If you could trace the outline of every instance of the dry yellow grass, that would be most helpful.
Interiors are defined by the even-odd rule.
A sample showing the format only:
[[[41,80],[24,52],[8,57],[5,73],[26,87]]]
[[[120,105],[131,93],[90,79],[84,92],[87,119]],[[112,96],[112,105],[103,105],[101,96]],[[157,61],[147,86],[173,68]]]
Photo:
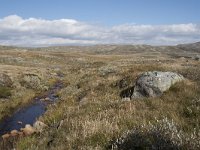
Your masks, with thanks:
[[[158,119],[162,119],[166,117],[175,121],[183,131],[189,134],[193,132],[194,128],[199,129],[200,120],[198,119],[199,113],[199,102],[194,101],[200,99],[200,89],[199,85],[200,73],[200,63],[196,61],[192,60],[187,61],[182,59],[175,59],[165,54],[159,52],[150,54],[148,52],[142,53],[132,53],[128,55],[112,54],[99,54],[89,51],[85,52],[61,51],[35,51],[19,52],[12,51],[8,52],[4,52],[4,55],[12,55],[12,57],[19,55],[25,59],[28,63],[23,63],[16,65],[21,68],[20,72],[25,72],[31,70],[48,77],[49,81],[54,80],[54,76],[47,76],[54,72],[64,74],[63,82],[67,85],[59,92],[60,100],[54,105],[50,105],[44,115],[39,119],[48,124],[50,128],[42,133],[16,140],[13,144],[17,149],[55,149],[59,150],[72,149],[108,149],[110,144],[125,132],[141,125],[147,124],[150,122],[154,123]],[[131,101],[122,101],[120,97],[120,92],[128,87],[132,86],[138,75],[145,71],[151,71],[155,70],[180,72],[189,80],[175,85],[170,90],[160,97],[156,98],[151,98],[139,99]],[[128,79],[126,87],[120,89],[117,83],[126,77]],[[14,68],[8,66],[4,64],[0,65],[1,68],[7,68],[11,72],[15,70],[15,66]],[[57,127],[63,119],[63,124],[58,130]],[[193,105],[198,103],[197,108]],[[35,61],[38,63],[31,63]]]

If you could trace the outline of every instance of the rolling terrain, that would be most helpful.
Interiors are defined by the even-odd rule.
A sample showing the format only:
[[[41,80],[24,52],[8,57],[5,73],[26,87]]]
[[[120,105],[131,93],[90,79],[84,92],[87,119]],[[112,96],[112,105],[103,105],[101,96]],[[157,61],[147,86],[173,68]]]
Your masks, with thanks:
[[[182,149],[186,148],[196,149],[200,148],[200,122],[199,118],[200,112],[200,59],[198,59],[200,54],[200,44],[196,43],[173,46],[128,45],[107,45],[85,46],[61,46],[37,48],[27,48],[0,46],[0,125],[7,118],[11,116],[17,111],[31,104],[36,97],[44,101],[45,97],[39,98],[58,82],[62,83],[62,87],[55,93],[58,100],[54,103],[48,104],[43,114],[36,119],[48,125],[42,132],[26,135],[19,135],[11,137],[5,139],[1,138],[0,149],[10,149],[14,148],[22,150],[29,149],[37,150],[46,149],[54,150],[79,149],[128,149],[145,148],[154,149],[148,146],[155,144],[161,145],[161,149]],[[149,97],[126,100],[121,97],[121,93],[132,87],[140,75],[148,71],[168,71],[181,74],[185,80],[174,85],[167,91],[158,97]],[[24,128],[23,121],[21,127]],[[169,147],[165,147],[167,142]]]

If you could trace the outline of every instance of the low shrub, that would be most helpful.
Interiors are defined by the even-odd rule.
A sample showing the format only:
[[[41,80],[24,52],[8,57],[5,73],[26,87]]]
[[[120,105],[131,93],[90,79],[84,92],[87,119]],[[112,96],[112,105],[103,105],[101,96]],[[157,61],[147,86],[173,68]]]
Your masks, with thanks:
[[[199,149],[200,147],[200,134],[199,130],[198,132],[194,129],[193,133],[189,135],[182,131],[176,124],[173,120],[170,120],[166,118],[162,119],[164,120],[157,120],[155,124],[150,123],[147,125],[143,125],[127,132],[119,138],[112,144],[111,149],[129,150],[140,149],[150,149],[154,150],[159,149]]]

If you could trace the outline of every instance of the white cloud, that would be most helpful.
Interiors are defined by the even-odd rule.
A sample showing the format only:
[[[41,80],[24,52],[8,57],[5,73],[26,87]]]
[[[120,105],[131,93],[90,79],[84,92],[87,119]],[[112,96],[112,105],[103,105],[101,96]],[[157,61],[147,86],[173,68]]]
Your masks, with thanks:
[[[196,24],[188,23],[190,24],[183,24],[161,25],[148,25],[126,24],[111,27],[107,27],[98,25],[81,22],[71,19],[48,20],[33,18],[24,19],[16,15],[11,15],[13,16],[8,16],[0,20],[0,45],[7,45],[30,46],[39,46],[62,45],[67,45],[100,44],[151,44],[155,45],[176,44],[187,42],[191,42],[200,41],[200,26]]]

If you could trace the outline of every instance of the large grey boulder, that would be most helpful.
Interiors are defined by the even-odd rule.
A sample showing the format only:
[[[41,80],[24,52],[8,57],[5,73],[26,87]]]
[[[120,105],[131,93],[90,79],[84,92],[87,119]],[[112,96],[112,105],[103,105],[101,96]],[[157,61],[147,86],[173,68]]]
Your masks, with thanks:
[[[181,81],[185,79],[184,78],[182,75],[176,73],[170,72],[166,72],[155,71],[151,72],[146,72],[144,73],[138,78],[134,87],[133,93],[131,98],[151,97],[155,97],[160,96],[164,93],[163,92],[167,91],[170,87],[176,83]]]

